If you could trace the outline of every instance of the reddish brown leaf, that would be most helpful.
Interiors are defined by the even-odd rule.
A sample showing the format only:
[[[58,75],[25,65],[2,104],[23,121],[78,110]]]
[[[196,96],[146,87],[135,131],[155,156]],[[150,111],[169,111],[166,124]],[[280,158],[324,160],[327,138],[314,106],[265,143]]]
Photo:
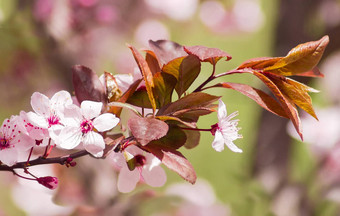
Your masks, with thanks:
[[[169,74],[173,76],[178,80],[179,80],[180,67],[182,63],[185,58],[186,57],[181,57],[173,59],[163,66],[162,71],[163,72]]]
[[[215,64],[222,58],[226,58],[226,61],[230,60],[232,57],[227,53],[217,48],[210,48],[202,46],[184,46],[184,50],[190,55],[193,55],[198,57],[200,61],[205,62],[209,62],[214,65]]]
[[[116,101],[122,96],[122,93],[118,86],[118,85],[115,78],[111,73],[105,72],[104,73],[105,83],[106,91],[108,96],[109,102]]]
[[[86,67],[81,65],[77,65],[72,68],[73,77],[72,75],[73,81],[72,79],[76,97],[79,102],[80,103],[85,100],[89,100],[93,101],[102,102],[105,104],[107,103],[107,96],[106,91],[104,87],[100,81],[96,73],[89,68]]]
[[[199,145],[200,139],[200,133],[199,131],[189,130],[184,130],[185,133],[188,138],[187,139],[186,143],[184,145],[185,148],[190,149],[194,148]]]
[[[192,124],[194,123],[184,121],[177,117],[171,116],[156,116],[156,118],[162,121],[167,121],[176,122],[184,125],[190,128],[195,128],[196,126],[196,124]]]
[[[193,167],[189,161],[178,151],[177,150],[172,148],[155,145],[145,145],[147,146],[142,146],[141,148],[151,153],[159,159],[166,166],[171,170],[175,171],[177,173],[184,179],[192,184],[196,182],[197,177]]]
[[[145,86],[142,86],[133,92],[133,93],[128,99],[126,102],[133,105],[144,108],[152,108],[152,106],[149,99],[147,91]],[[157,105],[156,106],[157,108]]]
[[[147,92],[149,99],[153,110],[154,112],[156,108],[156,104],[155,99],[153,94],[152,89],[154,86],[153,80],[153,76],[151,71],[146,61],[138,51],[132,46],[128,45],[128,46],[131,50],[137,63],[139,68],[142,73],[144,79]]]
[[[320,39],[321,40],[308,42],[307,43],[301,44],[294,48],[283,58],[278,61],[273,65],[264,69],[264,71],[269,72],[276,74],[285,76],[289,76],[298,74],[306,72],[311,70],[317,65],[321,58],[325,49],[329,42],[329,36],[325,36]]]
[[[303,73],[297,74],[296,75],[296,76],[300,76],[311,77],[319,77],[323,78],[324,76],[325,75],[321,73],[317,67],[315,67],[311,70]]]
[[[159,40],[155,41],[149,40],[149,44],[151,48],[155,53],[158,58],[159,62],[160,60],[161,65],[165,65],[166,64],[172,60],[179,57],[187,56],[187,53],[186,53],[181,45],[172,41],[166,40]]]
[[[285,112],[281,106],[275,99],[264,92],[258,89],[252,87],[248,85],[236,83],[224,82],[225,83],[220,83],[213,86],[211,87],[220,87],[232,89],[237,91],[250,98],[260,105],[260,106],[269,111],[273,113],[282,117],[288,118],[287,114]]]
[[[161,66],[159,62],[157,57],[153,51],[149,50],[145,50],[146,54],[146,55],[145,59],[148,64],[151,71],[154,76],[156,73],[161,71]]]
[[[132,117],[129,119],[127,124],[132,134],[141,145],[146,145],[151,141],[159,139],[166,135],[169,129],[169,127],[165,122],[152,118],[145,118],[139,117],[135,116],[137,117]]]
[[[159,110],[158,114],[156,115],[167,115],[181,110],[199,108],[204,108],[209,105],[218,100],[220,97],[201,92],[196,92],[185,96],[186,97],[181,98],[178,100]]]
[[[155,98],[157,104],[157,108],[162,107],[167,104],[171,102],[172,96],[173,91],[176,85],[177,81],[175,77],[171,75],[166,73],[159,72],[154,75],[154,81],[155,87],[153,90]]]
[[[166,135],[166,136],[163,137],[157,140],[151,141],[148,145],[154,146],[158,146],[162,148],[166,147],[167,148],[177,149],[181,147],[186,143],[187,137],[185,132],[177,126],[172,124],[170,126],[169,124],[169,129]]]
[[[256,58],[250,59],[242,63],[238,68],[239,69],[249,68],[256,69],[262,69],[273,65],[278,61],[284,57],[259,57],[261,58]]]
[[[185,57],[181,63],[180,65],[178,81],[176,86],[175,89],[179,96],[180,97],[191,85],[198,76],[200,72],[201,68],[201,64],[199,60],[196,56],[190,55],[186,57]]]

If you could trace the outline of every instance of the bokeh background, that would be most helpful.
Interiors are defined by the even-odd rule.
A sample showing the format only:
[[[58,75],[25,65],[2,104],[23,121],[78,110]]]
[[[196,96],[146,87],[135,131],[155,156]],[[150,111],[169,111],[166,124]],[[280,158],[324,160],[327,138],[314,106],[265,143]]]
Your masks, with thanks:
[[[244,138],[235,142],[245,153],[237,154],[227,150],[219,153],[211,149],[212,135],[202,132],[200,145],[194,149],[181,151],[193,165],[199,178],[197,185],[192,186],[171,171],[167,171],[168,181],[164,187],[157,189],[142,185],[131,194],[118,194],[116,187],[116,175],[107,161],[88,158],[80,159],[77,166],[69,169],[57,166],[36,167],[36,172],[51,173],[60,179],[58,191],[49,191],[13,177],[11,173],[0,173],[0,215],[188,215],[280,215],[284,216],[317,215],[340,215],[340,110],[339,106],[340,28],[340,1],[333,0],[149,0],[0,0],[0,121],[11,115],[30,110],[30,97],[34,91],[38,91],[50,96],[62,89],[72,92],[71,77],[71,66],[78,64],[84,65],[101,74],[105,71],[113,73],[133,73],[136,65],[126,43],[132,44],[138,48],[147,48],[149,39],[169,39],[183,45],[200,45],[219,48],[232,55],[232,61],[217,63],[217,73],[233,69],[247,59],[265,56],[283,56],[297,44],[319,39],[328,33],[330,42],[318,67],[326,76],[322,79],[298,79],[322,92],[311,95],[320,121],[308,119],[302,111],[305,142],[298,141],[287,121],[261,109],[258,105],[244,96],[231,90],[211,90],[210,93],[222,95],[229,113],[239,110],[241,133]],[[255,78],[245,75],[227,76],[223,81],[241,82],[266,90]],[[201,118],[198,125],[202,128],[208,128],[217,121],[217,116],[212,115]],[[198,81],[203,81],[210,74],[211,66],[203,65]]]

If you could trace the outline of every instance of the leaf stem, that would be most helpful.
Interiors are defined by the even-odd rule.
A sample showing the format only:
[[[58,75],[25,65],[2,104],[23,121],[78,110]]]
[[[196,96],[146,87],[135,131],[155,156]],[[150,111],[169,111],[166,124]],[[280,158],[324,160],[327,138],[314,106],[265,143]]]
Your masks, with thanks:
[[[194,128],[190,128],[180,127],[180,129],[187,130],[200,131],[211,131],[211,129],[204,129]]]

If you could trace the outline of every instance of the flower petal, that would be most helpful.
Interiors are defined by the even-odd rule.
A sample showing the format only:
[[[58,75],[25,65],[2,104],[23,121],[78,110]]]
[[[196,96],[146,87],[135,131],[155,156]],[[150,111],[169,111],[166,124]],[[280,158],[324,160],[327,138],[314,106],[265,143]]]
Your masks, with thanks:
[[[85,118],[89,120],[94,118],[100,115],[102,107],[102,103],[101,102],[87,101],[83,101],[81,104],[81,110],[82,114]]]
[[[40,115],[45,116],[45,117],[50,115],[50,109],[49,98],[46,96],[38,92],[34,92],[31,97],[31,104],[33,111]]]
[[[136,169],[132,171],[130,171],[125,165],[125,167],[121,169],[119,174],[118,179],[117,186],[119,191],[123,193],[127,193],[133,191],[140,179],[140,175],[138,170]]]
[[[93,131],[91,131],[86,134],[85,134],[83,138],[83,142],[85,150],[92,154],[92,155],[96,157],[100,157],[103,155],[103,151],[105,147],[105,143],[103,138],[100,134]]]
[[[66,127],[64,128],[63,128],[59,135],[57,139],[53,141],[56,143],[57,147],[58,146],[65,149],[72,149],[79,145],[82,139],[82,134],[80,128],[74,127]]]
[[[109,113],[106,113],[99,116],[93,120],[93,125],[97,130],[101,132],[110,130],[111,129],[117,125],[119,123],[120,119],[118,118],[113,114]]]
[[[28,112],[27,114],[27,118],[29,122],[33,124],[35,126],[45,129],[47,129],[49,125],[45,117],[41,115],[39,115],[36,113],[32,112]]]
[[[225,143],[230,150],[234,152],[240,153],[244,152],[236,146],[231,140],[225,140]]]
[[[54,94],[50,100],[50,104],[52,108],[64,107],[68,105],[72,104],[72,101],[70,93],[66,91],[62,90]]]
[[[144,179],[147,184],[153,187],[160,187],[164,185],[167,179],[166,173],[165,172],[162,167],[158,166],[154,167],[153,168],[149,170],[147,166],[144,168],[143,166],[142,175]]]
[[[227,117],[227,113],[226,106],[224,103],[220,98],[219,100],[218,115],[218,119],[220,120],[226,117]]]
[[[216,130],[214,141],[213,140],[212,146],[216,151],[220,152],[224,150],[224,139],[220,130]]]
[[[13,148],[9,148],[1,150],[0,151],[0,161],[4,164],[8,166],[12,166],[13,165],[17,162],[18,158],[18,154],[17,149]]]

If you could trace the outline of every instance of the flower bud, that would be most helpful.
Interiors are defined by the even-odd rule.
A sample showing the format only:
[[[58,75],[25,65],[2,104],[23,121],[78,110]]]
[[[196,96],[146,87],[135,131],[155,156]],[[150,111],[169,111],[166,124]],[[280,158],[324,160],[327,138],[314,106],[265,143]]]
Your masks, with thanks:
[[[38,183],[52,190],[57,188],[58,183],[58,179],[56,177],[46,176],[47,177],[43,177],[37,178]]]

